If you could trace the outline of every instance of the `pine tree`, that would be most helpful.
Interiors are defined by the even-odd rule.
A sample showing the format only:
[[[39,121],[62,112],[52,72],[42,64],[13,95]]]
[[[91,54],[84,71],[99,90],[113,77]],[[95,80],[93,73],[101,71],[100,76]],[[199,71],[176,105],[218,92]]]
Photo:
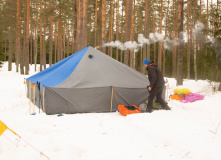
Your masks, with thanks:
[[[183,83],[183,32],[182,34],[183,30],[183,0],[179,0],[178,18],[178,25],[179,39],[180,43],[178,47],[178,55],[177,70],[177,83],[178,85],[182,85]]]
[[[101,8],[102,11],[101,12],[102,16],[101,14],[102,23],[101,21],[102,30],[101,39],[102,39],[101,43],[104,44],[106,42],[105,38],[106,40],[105,35],[106,37],[106,31],[105,33],[106,29],[105,20],[106,4],[106,0],[102,0],[102,10]],[[106,52],[106,48],[104,46],[103,48],[102,46],[101,51],[105,53]]]
[[[132,14],[132,12],[133,0],[127,0],[126,5],[126,13],[125,28],[125,42],[131,41],[130,40],[130,34],[129,34],[131,31],[131,24],[132,18],[131,20]],[[130,65],[128,64],[129,60],[129,51],[131,50],[127,49],[124,53],[124,64],[126,65]]]
[[[27,9],[26,13],[27,11],[26,20],[26,31],[25,46],[25,74],[28,75],[29,73],[29,32],[30,16],[30,0],[27,0],[26,3]]]

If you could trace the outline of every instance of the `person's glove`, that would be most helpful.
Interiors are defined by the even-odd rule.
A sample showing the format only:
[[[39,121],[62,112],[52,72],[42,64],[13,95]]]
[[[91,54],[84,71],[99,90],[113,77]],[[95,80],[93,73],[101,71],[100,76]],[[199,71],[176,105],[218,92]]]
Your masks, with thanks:
[[[146,87],[149,93],[150,92],[152,91],[149,91],[149,86]]]

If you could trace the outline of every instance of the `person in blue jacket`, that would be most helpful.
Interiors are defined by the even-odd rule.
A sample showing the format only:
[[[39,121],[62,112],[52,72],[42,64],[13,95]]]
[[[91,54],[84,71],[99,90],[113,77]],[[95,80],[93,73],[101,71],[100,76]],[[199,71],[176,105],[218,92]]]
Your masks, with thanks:
[[[158,65],[148,59],[145,59],[143,65],[144,63],[145,68],[146,68],[148,73],[148,77],[150,84],[147,89],[148,89],[149,93],[148,102],[146,111],[150,113],[152,112],[153,106],[153,99],[156,97],[158,103],[160,103],[163,109],[168,110],[170,110],[170,108],[167,104],[163,99],[161,96],[162,96],[162,92],[165,85],[165,83],[164,78],[162,74],[158,68]]]

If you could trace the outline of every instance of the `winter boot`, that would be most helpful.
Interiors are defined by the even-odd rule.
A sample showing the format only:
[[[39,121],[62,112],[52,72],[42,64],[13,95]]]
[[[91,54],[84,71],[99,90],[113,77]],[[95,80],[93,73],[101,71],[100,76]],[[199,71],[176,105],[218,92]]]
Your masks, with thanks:
[[[148,106],[147,105],[146,112],[151,113],[153,111],[152,107]]]
[[[167,110],[171,110],[169,106],[166,104],[167,105],[163,106],[163,109]]]

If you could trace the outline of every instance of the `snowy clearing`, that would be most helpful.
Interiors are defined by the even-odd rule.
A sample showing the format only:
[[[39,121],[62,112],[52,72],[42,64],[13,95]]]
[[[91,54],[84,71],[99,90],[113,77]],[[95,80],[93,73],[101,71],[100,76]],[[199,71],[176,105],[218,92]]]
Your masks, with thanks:
[[[161,110],[150,113],[144,113],[129,115],[127,117],[121,116],[119,112],[107,113],[98,113],[76,114],[60,116],[54,115],[47,115],[41,111],[40,115],[37,106],[35,109],[37,115],[29,115],[29,100],[26,96],[25,91],[24,79],[36,73],[34,70],[34,65],[30,66],[31,70],[29,76],[21,75],[15,72],[15,67],[13,63],[13,71],[9,72],[7,70],[8,63],[4,63],[2,68],[0,68],[0,120],[24,139],[26,142],[16,136],[7,129],[0,138],[0,159],[3,160],[38,160],[46,158],[30,146],[30,145],[46,155],[53,160],[71,160],[75,159],[82,160],[170,160],[221,160],[221,93],[212,91],[212,84],[208,81],[199,80],[196,82],[193,80],[184,80],[184,85],[178,88],[188,88],[194,93],[198,93],[205,96],[204,100],[188,103],[184,103],[174,100],[169,100],[169,106],[173,109],[170,111]],[[169,78],[169,88],[168,95],[172,94],[173,90],[177,88],[175,79]]]

